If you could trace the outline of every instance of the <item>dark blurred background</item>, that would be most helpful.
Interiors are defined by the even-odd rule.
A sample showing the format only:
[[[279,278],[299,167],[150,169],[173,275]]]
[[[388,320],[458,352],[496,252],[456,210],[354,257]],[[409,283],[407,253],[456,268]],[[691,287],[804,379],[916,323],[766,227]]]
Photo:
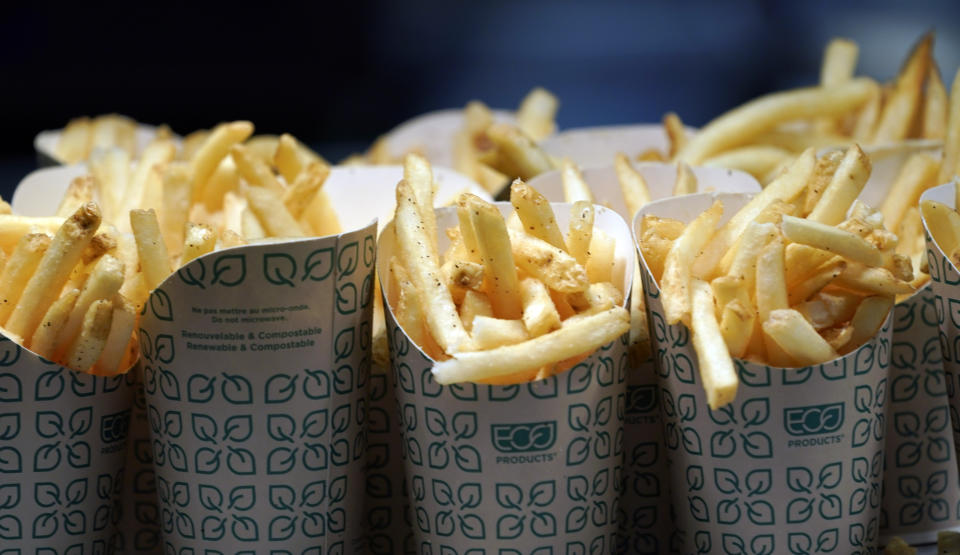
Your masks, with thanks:
[[[129,3],[106,8],[78,2],[62,6],[40,3],[7,5],[0,21],[0,102],[6,111],[0,136],[0,194],[7,198],[20,178],[35,167],[32,139],[39,130],[62,127],[72,116],[119,112],[149,123],[167,123],[180,134],[230,119],[251,119],[261,133],[291,132],[333,161],[364,148],[378,135],[409,118],[429,110],[460,106],[477,97],[494,107],[514,108],[532,86],[543,85],[560,97],[559,127],[658,121],[665,111],[674,110],[690,125],[702,125],[720,113],[755,96],[786,87],[816,84],[823,47],[832,36],[850,37],[860,44],[859,72],[885,81],[895,75],[912,44],[927,30],[936,30],[935,55],[948,85],[960,63],[960,4],[957,0],[911,1],[732,1],[698,0],[665,2],[540,0],[523,2],[430,0],[286,4],[274,3],[211,5],[197,2]]]

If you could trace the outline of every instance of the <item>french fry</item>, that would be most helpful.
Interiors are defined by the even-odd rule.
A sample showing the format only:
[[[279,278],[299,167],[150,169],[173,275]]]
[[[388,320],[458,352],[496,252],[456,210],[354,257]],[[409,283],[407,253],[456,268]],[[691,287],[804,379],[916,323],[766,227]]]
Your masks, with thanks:
[[[960,216],[951,208],[941,203],[934,201],[921,201],[920,210],[931,235],[944,253],[953,253],[960,245]]]
[[[884,260],[881,251],[864,239],[852,233],[835,227],[810,220],[788,216],[783,216],[781,231],[786,238],[793,242],[806,245],[822,250],[839,254],[853,261],[859,262],[867,266],[881,266]]]
[[[195,259],[214,250],[216,242],[216,234],[210,227],[202,224],[194,224],[188,223],[186,236],[184,245],[179,264],[179,266],[183,266]]]
[[[822,88],[817,87],[770,94],[747,103],[730,111],[711,122],[687,142],[675,158],[691,164],[698,164],[718,152],[740,145],[790,119],[808,118],[820,116],[834,117],[847,112],[863,104],[868,98],[871,88],[871,81],[863,78],[856,78],[835,87]]]
[[[554,120],[559,104],[558,98],[546,90],[537,86],[522,101],[516,115],[518,125],[522,131],[534,141],[540,141],[552,134],[556,128]]]
[[[102,375],[110,375],[125,369],[125,358],[129,349],[130,340],[136,324],[136,311],[135,306],[122,296],[118,295],[113,299],[113,312],[109,332],[106,339],[99,359],[96,364],[96,371]]]
[[[70,120],[61,133],[54,151],[56,158],[67,164],[74,164],[87,159],[90,151],[90,144],[91,122],[90,118],[85,117],[81,117]]]
[[[540,239],[565,252],[567,248],[548,200],[541,194],[518,179],[513,182],[510,189],[510,201],[523,224],[524,230],[528,234]]]
[[[641,233],[640,248],[647,265],[655,279],[660,280],[663,272],[665,261],[674,241],[682,234],[685,226],[682,222],[676,220],[659,218],[651,215],[645,215],[641,222]]]
[[[310,163],[299,175],[283,193],[282,199],[285,206],[293,218],[299,220],[321,188],[330,173],[330,166],[323,163]]]
[[[122,213],[125,193],[130,177],[130,165],[131,159],[129,153],[119,148],[112,148],[105,151],[94,153],[90,160],[90,169],[95,181],[98,194],[99,204],[108,220],[114,220]]]
[[[593,206],[589,201],[576,201],[571,208],[571,216],[567,238],[568,251],[580,265],[584,265],[587,260],[592,239],[595,213]]]
[[[40,262],[52,239],[49,235],[41,233],[23,235],[0,274],[0,324],[4,324],[7,320],[19,301],[21,293]]]
[[[478,315],[473,318],[471,335],[475,348],[483,350],[490,349],[506,345],[512,345],[526,341],[529,336],[522,320],[507,320]]]
[[[151,209],[145,210],[139,209],[130,211],[130,223],[136,243],[140,264],[148,290],[152,291],[169,276],[172,271],[170,263],[170,258],[161,234],[155,211]]]
[[[565,201],[569,203],[574,203],[580,201],[594,202],[593,195],[588,185],[585,181],[579,169],[572,160],[566,158],[561,161],[561,174],[564,197]]]
[[[661,282],[661,289],[668,292],[663,297],[663,307],[668,325],[689,321],[691,310],[690,290],[692,277],[690,269],[695,259],[710,239],[722,214],[723,205],[718,201],[690,223],[683,232],[674,242],[666,257]]]
[[[494,310],[495,317],[507,319],[520,319],[522,315],[522,305],[516,268],[514,262],[516,255],[513,250],[517,245],[511,245],[511,239],[502,216],[494,206],[472,195],[465,195],[468,201],[469,217],[477,239],[478,248],[485,271],[487,292]],[[548,243],[540,242],[551,249]]]
[[[459,309],[461,319],[466,330],[471,332],[474,318],[478,316],[482,316],[493,317],[493,308],[488,298],[484,294],[471,290],[467,290],[461,303]],[[400,303],[398,303],[398,312],[400,309]]]
[[[458,353],[451,359],[438,362],[433,366],[433,377],[438,384],[446,384],[494,377],[529,370],[534,371],[543,366],[555,363],[595,349],[615,339],[629,330],[629,314],[625,308],[616,307],[609,310],[591,315],[564,325],[560,329],[531,339],[521,344],[505,346],[490,350]]]
[[[871,164],[869,159],[858,146],[854,145],[848,149],[843,159],[835,171],[832,178],[808,217],[809,220],[833,226],[843,221],[849,208],[862,190],[868,179],[871,171]]]
[[[898,141],[906,138],[912,124],[920,106],[923,84],[930,66],[933,37],[932,33],[928,33],[920,41],[911,54],[897,78],[892,93],[885,103],[873,136],[873,143],[882,143]]]
[[[642,176],[632,165],[627,157],[621,151],[615,155],[614,166],[628,212],[634,214],[651,201],[651,195],[645,180]]]
[[[85,175],[76,178],[71,181],[55,214],[56,216],[64,218],[68,217],[82,205],[92,201],[95,187],[94,180],[91,175]]]
[[[879,85],[873,82],[866,101],[863,106],[859,111],[853,128],[850,134],[854,141],[861,143],[866,143],[870,141],[874,135],[874,130],[876,129],[879,118],[883,100],[883,92]]]
[[[869,267],[852,261],[843,272],[835,278],[834,283],[846,289],[880,295],[894,296],[913,293],[914,289],[909,283],[899,280],[887,268]]]
[[[887,196],[880,208],[885,226],[892,230],[898,230],[905,213],[909,208],[917,206],[921,195],[926,189],[934,185],[934,181],[939,167],[939,162],[929,154],[918,153],[911,156],[902,167]]]
[[[790,152],[782,148],[769,145],[752,145],[729,150],[713,156],[705,160],[702,165],[708,167],[718,167],[736,169],[746,172],[758,179],[762,179],[776,169],[792,159],[794,155]]]
[[[765,246],[778,235],[776,226],[772,223],[760,223],[753,221],[747,226],[742,237],[736,244],[732,261],[726,275],[742,283],[747,291],[753,291],[756,281],[756,275],[757,259]]]
[[[68,319],[57,336],[55,349],[52,354],[58,359],[64,355],[69,347],[73,345],[82,327],[88,310],[94,302],[104,299],[112,299],[119,291],[124,279],[124,270],[123,263],[115,257],[108,255],[103,255],[96,264],[74,304]]]
[[[673,190],[673,196],[678,196],[695,193],[697,190],[697,180],[689,166],[683,163],[679,163],[677,166],[676,178]]]
[[[857,346],[863,343],[876,334],[894,305],[894,298],[887,296],[873,296],[862,299],[851,320],[853,332],[849,342],[845,345]],[[845,349],[841,352],[849,351]]]
[[[940,170],[938,174],[937,183],[946,183],[954,176],[960,174],[960,69],[958,69],[951,86],[949,101],[947,126]]]
[[[132,209],[138,208],[159,206],[159,202],[154,203],[150,201],[147,193],[150,174],[156,165],[164,165],[173,160],[176,154],[176,147],[172,140],[166,140],[152,142],[141,154],[136,168],[132,173],[125,189],[123,198],[124,202],[120,212],[125,213]]]
[[[595,230],[592,235],[586,263],[584,265],[587,277],[590,282],[608,282],[612,280],[614,268],[616,261],[615,254],[616,244],[614,239],[601,230]]]
[[[319,236],[323,236],[334,235],[340,233],[341,228],[337,214],[331,201],[325,191],[321,188],[315,195],[300,219],[303,224],[313,230],[314,235]]]
[[[443,351],[448,354],[457,352],[470,345],[470,338],[463,326],[449,291],[443,282],[437,259],[439,255],[431,249],[432,242],[424,236],[424,223],[420,213],[412,186],[401,180],[396,189],[397,206],[395,216],[395,227],[398,244],[403,256],[412,263],[408,269],[411,280],[415,285],[425,306],[429,307],[425,312],[425,320],[429,330]],[[486,259],[485,245],[480,245]],[[518,319],[521,313],[518,309],[514,314]],[[485,212],[477,208],[476,213]],[[473,205],[470,214],[474,214]]]
[[[261,187],[242,185],[241,190],[248,202],[249,208],[257,218],[268,235],[276,237],[302,237],[306,234],[284,205],[280,197],[270,189]]]
[[[27,283],[17,304],[6,323],[7,330],[21,340],[31,337],[43,316],[54,301],[69,277],[72,269],[80,260],[84,249],[94,236],[101,222],[101,214],[98,206],[92,202],[82,206],[64,222],[45,251],[34,273]]]
[[[720,311],[719,329],[731,356],[736,357],[744,357],[755,324],[756,312],[750,300],[750,289],[744,281],[733,276],[723,276],[713,280],[710,285],[713,291],[713,296]]]
[[[668,112],[662,119],[662,124],[668,138],[669,146],[668,154],[671,159],[686,145],[687,140],[686,131],[682,122],[678,115],[672,112]]]
[[[948,118],[947,106],[948,102],[948,96],[937,64],[931,59],[926,82],[926,89],[923,103],[922,122],[922,134],[925,139],[944,139],[946,135],[946,129]]]
[[[536,337],[557,329],[561,326],[561,318],[551,298],[548,289],[541,281],[530,278],[524,278],[519,282],[523,307],[523,314],[522,318],[527,330],[532,337]]]
[[[7,251],[13,250],[24,234],[35,233],[55,233],[64,222],[65,218],[55,217],[30,217],[8,214],[2,214],[0,218],[0,249]]]
[[[553,165],[549,157],[528,137],[523,134],[519,129],[503,123],[495,123],[487,129],[486,136],[495,144],[500,155],[505,159],[507,166],[501,170],[511,177],[519,177],[526,180],[552,169]]]
[[[838,354],[803,317],[800,313],[792,309],[778,309],[771,312],[769,316],[763,323],[763,331],[799,365],[809,365],[818,364],[836,358]]]
[[[70,315],[76,301],[80,294],[80,290],[75,288],[66,292],[51,304],[31,338],[28,345],[32,351],[48,359],[53,359],[58,336],[65,325]]]
[[[825,287],[842,273],[846,268],[847,263],[842,257],[835,257],[833,260],[816,269],[814,273],[802,281],[789,287],[788,296],[788,303],[792,306],[805,301],[809,299]]]
[[[432,248],[437,251],[436,242],[437,233],[434,209],[434,183],[432,169],[429,163],[424,157],[417,154],[408,154],[404,160],[404,180],[409,184],[413,191],[425,226],[425,231],[433,244]]]
[[[284,189],[267,164],[259,158],[245,145],[236,144],[231,147],[230,154],[239,174],[248,184],[266,189],[278,196],[283,194]]]
[[[734,399],[738,385],[738,377],[715,315],[713,295],[709,284],[701,280],[694,279],[691,284],[691,305],[692,315],[690,319],[693,332],[692,342],[698,357],[701,378],[707,395],[708,406],[712,409],[721,407]]]
[[[192,200],[196,203],[202,196],[203,190],[207,182],[221,162],[231,151],[233,146],[246,140],[253,132],[253,124],[246,121],[238,121],[217,126],[209,135],[205,137],[202,145],[197,150],[194,156],[190,158],[191,181],[194,185]]]
[[[105,346],[111,325],[113,313],[112,300],[99,300],[91,304],[84,317],[80,335],[72,345],[66,356],[66,365],[76,370],[85,371],[90,370],[99,358]]]
[[[300,158],[299,148],[296,140],[292,135],[284,134],[280,136],[273,158],[273,163],[277,168],[281,176],[290,184],[293,184],[304,168],[304,164]]]
[[[829,328],[839,323],[849,321],[852,317],[862,298],[855,294],[834,291],[829,293],[821,292],[806,302],[797,304],[794,308],[818,330]]]

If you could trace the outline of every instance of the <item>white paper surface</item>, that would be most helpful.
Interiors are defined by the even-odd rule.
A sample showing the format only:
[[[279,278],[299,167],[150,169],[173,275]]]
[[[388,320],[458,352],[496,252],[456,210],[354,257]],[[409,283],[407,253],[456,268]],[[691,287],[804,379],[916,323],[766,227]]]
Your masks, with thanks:
[[[669,148],[669,140],[661,124],[624,125],[568,129],[542,141],[540,145],[547,153],[558,158],[569,157],[582,168],[590,168],[611,166],[616,152],[622,152],[631,157],[649,149],[656,149],[666,154]],[[696,133],[696,129],[687,127],[688,137]]]
[[[399,158],[411,151],[421,152],[434,166],[453,167],[453,147],[454,137],[463,125],[463,109],[455,108],[435,111],[417,116],[397,126],[385,135],[390,155]],[[514,112],[503,110],[493,110],[494,121],[515,123]]]

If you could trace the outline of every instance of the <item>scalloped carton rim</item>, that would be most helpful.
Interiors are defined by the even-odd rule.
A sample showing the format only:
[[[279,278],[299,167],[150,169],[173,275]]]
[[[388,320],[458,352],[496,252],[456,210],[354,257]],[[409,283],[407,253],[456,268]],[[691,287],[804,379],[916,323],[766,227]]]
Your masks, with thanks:
[[[688,329],[682,325],[666,326],[659,289],[641,257],[647,304],[659,376],[667,446],[671,453],[673,497],[687,551],[712,552],[724,549],[768,553],[790,551],[846,551],[873,547],[878,540],[887,412],[887,378],[891,347],[891,326],[889,318],[877,335],[854,352],[826,363],[800,369],[772,367],[736,359],[741,384],[735,401],[716,411],[708,409]],[[750,198],[742,194],[699,194],[651,203],[639,212],[634,221],[635,238],[644,213],[690,221],[718,199],[724,202],[726,221]]]
[[[649,149],[655,149],[665,153],[669,150],[669,140],[662,125],[658,123],[575,128],[564,130],[540,143],[542,150],[557,158],[569,157],[583,169],[612,166],[615,153],[623,152],[629,156],[633,156]],[[685,128],[689,137],[699,130],[689,126]]]
[[[656,385],[657,379],[652,358],[631,367],[628,377],[625,423],[625,441],[624,490],[620,505],[627,516],[620,523],[621,540],[626,547],[636,552],[655,553],[669,546],[675,530],[671,520],[670,482]],[[616,172],[608,159],[606,167],[586,168],[582,172],[595,197],[595,203],[612,208],[627,221],[633,221],[627,211]],[[761,186],[751,175],[738,171],[719,168],[692,167],[700,188],[723,192],[759,193]],[[644,162],[633,164],[646,182],[654,201],[672,196],[677,169],[672,163]],[[558,202],[564,199],[560,171],[551,171],[531,179],[529,185],[542,193],[549,200]],[[660,126],[647,126],[662,135]]]
[[[56,129],[54,130],[45,130],[38,133],[34,138],[33,144],[37,157],[38,163],[40,167],[58,166],[66,164],[56,157],[56,147],[64,129]],[[137,153],[141,153],[154,138],[158,127],[137,122],[136,134]],[[174,135],[173,138],[178,144],[183,139],[178,135]]]
[[[430,545],[435,549],[510,548],[528,552],[541,547],[566,546],[571,550],[610,552],[616,545],[616,519],[623,515],[617,504],[621,487],[624,395],[627,366],[627,334],[598,350],[575,368],[546,380],[513,386],[491,386],[468,383],[442,387],[432,382],[432,363],[398,326],[389,305],[387,319],[401,428],[405,447],[406,483],[410,497],[416,551]],[[598,206],[595,225],[616,237],[618,266],[616,283],[629,294],[634,254],[626,224],[614,211]],[[392,222],[381,236],[378,256],[381,277],[395,248]],[[437,210],[438,229],[457,225],[456,212],[452,207]],[[561,228],[568,224],[570,205],[553,204]],[[506,203],[496,203],[504,215],[512,208]],[[448,241],[441,232],[439,248],[442,252]]]

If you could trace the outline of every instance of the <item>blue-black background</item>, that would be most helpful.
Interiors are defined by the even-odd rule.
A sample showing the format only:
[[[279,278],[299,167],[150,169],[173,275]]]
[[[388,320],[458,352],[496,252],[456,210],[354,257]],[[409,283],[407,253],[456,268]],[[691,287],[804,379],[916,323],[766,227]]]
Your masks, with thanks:
[[[167,123],[180,134],[230,119],[251,119],[262,133],[291,132],[334,161],[363,148],[379,134],[417,114],[481,99],[495,107],[513,108],[534,85],[543,85],[560,97],[559,127],[657,121],[665,111],[674,110],[689,124],[699,125],[741,102],[770,91],[816,82],[823,48],[832,36],[850,37],[860,43],[859,73],[885,80],[893,77],[912,44],[925,30],[936,30],[935,56],[948,83],[960,63],[960,3],[956,0],[912,1],[735,1],[699,0],[658,2],[537,0],[520,2],[435,0],[382,2],[240,3],[218,5],[195,2],[132,2],[104,7],[91,2],[11,4],[0,17],[0,104],[4,111],[0,135],[0,194],[7,198],[20,178],[35,167],[32,138],[41,129],[61,127],[71,116],[119,112],[149,123]]]

